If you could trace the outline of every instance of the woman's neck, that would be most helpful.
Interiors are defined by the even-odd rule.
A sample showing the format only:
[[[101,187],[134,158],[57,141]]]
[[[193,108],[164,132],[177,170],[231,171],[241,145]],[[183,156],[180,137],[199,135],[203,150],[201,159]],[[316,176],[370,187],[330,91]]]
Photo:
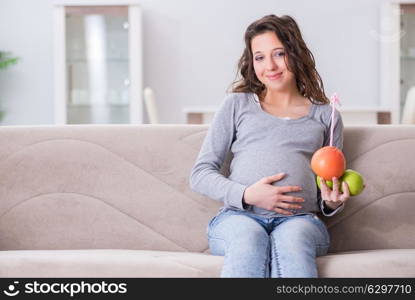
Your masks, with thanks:
[[[264,103],[268,105],[282,107],[290,107],[295,106],[302,105],[306,104],[305,98],[296,90],[289,91],[285,91],[281,92],[282,91],[265,90],[260,97],[263,102]]]

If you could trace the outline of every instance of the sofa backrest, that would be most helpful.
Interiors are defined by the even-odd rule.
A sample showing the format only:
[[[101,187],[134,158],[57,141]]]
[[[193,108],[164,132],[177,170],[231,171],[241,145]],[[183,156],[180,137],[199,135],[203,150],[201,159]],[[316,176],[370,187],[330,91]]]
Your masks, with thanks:
[[[207,128],[178,125],[66,125],[62,126],[0,126],[0,250],[23,249],[97,249],[101,248],[188,251],[205,252],[207,247],[205,225],[221,204],[197,195],[189,189],[189,173],[198,151],[199,144]]]
[[[373,125],[371,126],[349,126],[344,129],[344,153],[346,157],[347,168],[355,170],[362,174],[367,186],[361,194],[350,198],[344,210],[337,216],[326,219],[332,239],[330,252],[359,250],[403,248],[415,248],[415,189],[415,125]]]
[[[222,204],[191,191],[189,187],[189,175],[209,125],[76,125],[54,126],[6,126],[0,128],[0,243],[0,250],[25,249],[94,249],[103,248],[207,252],[206,227],[209,220]],[[363,193],[349,200],[345,209],[337,216],[326,219],[332,236],[331,251],[386,248],[415,248],[415,219],[412,215],[415,208],[415,195],[413,189],[415,174],[415,126],[378,125],[345,128],[344,152],[347,160],[347,167],[363,173],[367,187]],[[221,170],[226,174],[228,163]]]

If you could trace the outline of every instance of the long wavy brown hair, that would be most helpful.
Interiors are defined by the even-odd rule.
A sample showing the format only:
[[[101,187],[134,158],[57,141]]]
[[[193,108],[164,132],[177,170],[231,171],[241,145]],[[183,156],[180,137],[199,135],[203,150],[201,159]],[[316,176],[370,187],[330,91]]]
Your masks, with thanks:
[[[296,81],[296,85],[300,94],[304,97],[308,98],[312,103],[319,104],[328,104],[330,101],[325,94],[322,80],[316,69],[314,57],[310,50],[306,46],[299,28],[295,20],[290,16],[286,15],[279,17],[272,15],[267,15],[249,25],[244,35],[245,44],[245,48],[241,57],[238,63],[237,79],[231,84],[231,92],[245,92],[257,94],[260,100],[266,88],[264,84],[258,80],[254,70],[251,42],[254,37],[265,32],[274,32],[283,45],[286,53],[285,60],[288,70],[294,74]]]

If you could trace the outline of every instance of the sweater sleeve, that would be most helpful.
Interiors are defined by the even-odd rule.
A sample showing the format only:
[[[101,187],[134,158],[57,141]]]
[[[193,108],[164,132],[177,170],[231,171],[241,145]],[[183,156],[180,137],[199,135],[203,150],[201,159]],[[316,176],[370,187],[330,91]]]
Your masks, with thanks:
[[[236,136],[235,109],[238,101],[233,94],[225,98],[220,108],[215,114],[207,133],[196,161],[191,171],[189,183],[192,190],[210,198],[222,202],[227,206],[232,206],[241,209],[245,209],[243,202],[243,195],[247,186],[230,180],[221,174],[220,170]]]
[[[343,149],[343,130],[344,128],[342,118],[340,112],[336,110],[335,115],[334,121],[333,138],[333,145],[341,150]],[[323,148],[324,146],[328,146],[330,145],[331,123],[331,109],[327,116],[326,115],[326,120],[325,124],[327,124],[326,127],[324,139],[324,143]]]
[[[333,146],[334,146],[341,150],[343,149],[343,127],[344,129],[342,118],[340,112],[336,110],[335,115],[334,121],[333,138]],[[326,206],[321,198],[321,192],[322,191],[318,190],[318,199],[320,206],[320,208],[324,216],[332,216],[342,211],[344,207],[344,203],[334,210],[333,210]],[[328,115],[328,119],[326,123],[327,125],[325,132],[324,143],[323,147],[330,145],[331,123],[331,109]]]

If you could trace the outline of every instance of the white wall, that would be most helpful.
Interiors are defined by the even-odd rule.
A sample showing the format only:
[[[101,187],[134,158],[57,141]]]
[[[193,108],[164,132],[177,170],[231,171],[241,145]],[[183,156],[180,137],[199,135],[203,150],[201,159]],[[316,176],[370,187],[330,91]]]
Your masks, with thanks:
[[[22,59],[19,63],[9,69],[0,71],[0,104],[6,111],[6,119],[1,123],[6,124],[50,124],[54,121],[53,110],[53,43],[52,12],[49,1],[11,0],[0,0],[0,51],[11,51]]]
[[[237,62],[243,50],[243,35],[246,28],[251,22],[267,14],[289,14],[297,20],[305,40],[315,57],[318,70],[323,79],[328,97],[336,90],[344,106],[379,106],[379,42],[372,34],[379,29],[379,5],[387,0],[259,0],[255,1],[219,0],[204,1],[200,0],[142,0],[143,18],[144,58],[144,86],[150,86],[155,90],[162,123],[182,123],[186,121],[181,107],[192,105],[218,105],[235,76]],[[52,0],[0,0],[0,50],[8,50],[23,58],[19,64],[5,71],[0,72],[0,98],[7,110],[7,115],[3,124],[52,124],[54,119],[53,112],[53,55]]]

